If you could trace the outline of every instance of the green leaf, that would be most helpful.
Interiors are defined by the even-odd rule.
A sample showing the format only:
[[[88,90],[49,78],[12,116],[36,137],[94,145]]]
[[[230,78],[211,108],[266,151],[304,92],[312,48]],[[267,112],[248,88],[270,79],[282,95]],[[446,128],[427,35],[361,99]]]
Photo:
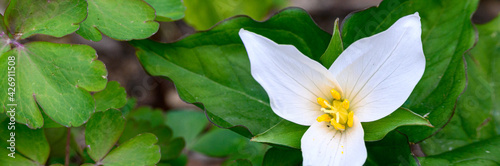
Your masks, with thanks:
[[[338,22],[339,24],[339,19],[336,19],[334,25],[333,33],[328,47],[319,60],[324,67],[328,69],[343,51],[344,50],[340,32]]]
[[[100,0],[87,0],[88,6],[88,15],[86,20],[80,24],[80,28],[76,33],[87,39],[93,41],[100,41],[102,38],[101,32],[102,33],[114,39],[121,40],[143,39],[151,36],[156,33],[159,27],[158,23],[154,21],[155,17],[155,10],[145,2],[141,0],[114,1]]]
[[[267,131],[263,133],[259,134],[255,136],[251,139],[252,141],[266,143],[277,144],[294,148],[299,149],[300,149],[301,141],[300,141],[303,135],[309,127],[310,126],[302,126],[286,120],[282,120],[281,122],[271,128]]]
[[[10,121],[10,119],[6,119],[0,123],[0,146],[2,147],[0,151],[0,161],[2,161],[2,166],[6,163],[12,163],[9,165],[44,165],[48,159],[50,148],[44,133],[44,129],[33,130],[24,125],[16,125],[14,121]],[[12,156],[16,157],[14,158],[9,157],[8,154],[12,153],[11,148],[15,152]]]
[[[246,142],[246,144],[236,152],[231,154],[230,155],[222,165],[226,165],[231,164],[231,161],[243,159],[247,160],[253,165],[261,165],[263,162],[264,156],[266,152],[270,147],[264,144],[248,141],[250,140],[246,138],[241,136],[239,137],[245,138]]]
[[[227,129],[221,129],[215,127],[207,133],[202,136],[192,147],[191,149],[200,153],[204,154],[208,156],[217,157],[224,157],[236,152],[244,146],[248,139],[237,134]]]
[[[161,156],[160,151],[160,147],[154,144],[158,141],[155,135],[149,133],[145,133],[137,136],[129,140],[110,152],[101,162],[102,164],[107,165],[113,166],[128,165],[154,165],[160,161]]]
[[[159,145],[161,149],[161,159],[162,161],[174,159],[178,157],[183,149],[185,145],[184,139],[180,138],[173,138],[171,129],[163,123],[163,114],[161,110],[155,110],[145,107],[143,107],[133,111],[129,114],[127,123],[124,131],[122,136],[118,142],[122,143],[132,138],[137,135],[145,132],[155,134],[158,139],[157,145]]]
[[[79,28],[79,24],[87,17],[87,4],[85,0],[48,1],[30,0],[10,0],[9,4],[5,12],[5,16],[4,20],[11,33],[24,39],[35,34],[43,34],[57,37],[61,37],[74,32]]]
[[[184,0],[186,7],[186,13],[184,19],[188,24],[192,25],[195,29],[200,30],[204,30],[208,29],[220,21],[233,16],[238,15],[247,15],[254,19],[259,20],[263,20],[270,10],[274,8],[276,4],[274,4],[273,0],[255,0],[251,1],[239,0],[219,0],[215,1],[197,0]]]
[[[273,147],[266,152],[263,162],[262,166],[290,166],[294,165],[296,166],[301,165],[302,161],[302,154],[300,150],[292,149],[285,149]]]
[[[184,13],[186,9],[186,8],[183,4],[182,0],[144,0],[148,3],[155,9],[156,13],[156,21],[162,21],[166,22],[178,20],[183,18],[185,14]]]
[[[246,159],[238,159],[236,160],[235,160],[227,164],[227,166],[252,166],[252,165],[251,161],[250,161]]]
[[[400,126],[418,125],[423,126],[433,127],[428,120],[419,115],[414,113],[406,108],[400,108],[389,115],[379,120],[371,122],[363,122],[362,124],[365,134],[365,138],[364,136],[365,141],[374,141],[381,140],[386,134]]]
[[[103,112],[98,112],[94,113],[86,125],[85,136],[85,141],[88,148],[88,153],[91,158],[96,162],[100,161],[108,153],[118,140],[120,136],[124,130],[125,126],[125,120],[122,115],[120,111],[113,109]]]
[[[208,124],[208,121],[205,115],[201,112],[194,111],[188,110],[182,110],[180,111],[170,111],[166,113],[166,119],[165,124],[171,128],[173,132],[173,137],[182,137],[186,141],[187,147],[191,147],[191,146],[196,138],[203,130]]]
[[[98,91],[104,88],[107,81],[106,76],[107,74],[103,62],[96,60],[96,51],[89,46],[83,45],[59,44],[44,42],[33,42],[21,47],[15,48],[4,54],[0,55],[0,77],[7,78],[8,62],[9,57],[16,57],[15,89],[16,87],[15,102],[17,104],[16,121],[20,123],[25,123],[31,128],[38,128],[43,126],[44,120],[42,115],[38,106],[39,105],[50,118],[56,122],[67,127],[74,126],[79,126],[86,122],[95,109],[94,100],[88,91]],[[6,104],[11,103],[8,99],[7,93],[0,93],[0,101],[5,108],[7,108]],[[0,81],[0,89],[7,89],[8,83],[6,78]]]
[[[345,46],[347,47],[355,41],[364,37],[373,35],[387,29],[398,19],[407,15],[419,12],[422,24],[422,40],[424,52],[426,59],[426,69],[422,78],[415,88],[403,107],[410,109],[416,113],[428,118],[435,128],[424,127],[404,127],[400,130],[408,135],[411,142],[417,142],[426,138],[439,130],[450,118],[453,113],[457,99],[464,89],[466,83],[465,76],[465,69],[463,59],[463,53],[474,45],[474,30],[470,20],[472,14],[476,9],[479,0],[464,1],[460,0],[441,1],[427,0],[395,0],[393,1],[384,1],[378,6],[353,14],[344,21],[342,33],[342,38]]]
[[[497,57],[500,53],[500,45],[497,44],[500,38],[497,34],[500,32],[500,17],[484,25],[477,25],[478,34],[478,41],[475,47],[470,51],[470,55],[466,57],[468,81],[468,86],[466,90],[462,95],[458,102],[456,113],[451,120],[443,130],[427,140],[423,141],[421,145],[424,152],[429,155],[435,155],[455,149],[469,144],[475,142],[491,138],[500,133],[500,106],[499,102],[500,80],[497,75],[500,70],[500,58]]]
[[[410,147],[407,140],[407,137],[403,135],[396,131],[393,131],[388,133],[386,137],[381,140],[374,142],[366,142],[365,144],[367,149],[368,155],[366,160],[365,165],[383,165],[381,166],[390,165],[409,165],[416,162],[412,156],[411,157],[411,152]]]
[[[96,105],[96,112],[100,111],[104,111],[111,108],[118,109],[124,106],[127,102],[126,93],[124,88],[120,86],[119,82],[113,81],[109,81],[105,89],[101,91],[94,94],[94,97]]]
[[[190,103],[201,102],[207,113],[210,121],[225,128],[242,125],[255,135],[263,132],[280,122],[281,118],[274,114],[269,105],[269,99],[263,88],[251,77],[249,60],[241,40],[238,35],[238,31],[243,28],[265,36],[281,44],[291,44],[295,46],[304,54],[314,59],[319,59],[328,45],[331,36],[317,27],[305,11],[295,8],[291,8],[282,11],[265,22],[257,22],[247,17],[237,17],[223,22],[209,31],[194,34],[178,42],[169,44],[161,44],[148,40],[129,42],[137,48],[137,55],[143,66],[151,75],[169,77],[175,84],[181,98]],[[246,134],[240,129],[239,134]]]
[[[497,157],[500,155],[500,136],[493,137],[494,138],[478,142],[447,152],[437,155],[419,158],[422,165],[427,165],[439,163],[441,165],[477,165],[477,164],[481,165],[485,164],[486,165],[498,165],[500,162],[500,158]]]
[[[132,97],[127,99],[127,103],[119,110],[121,110],[123,115],[126,117],[127,117],[130,112],[131,111],[136,107],[137,103],[137,99]]]

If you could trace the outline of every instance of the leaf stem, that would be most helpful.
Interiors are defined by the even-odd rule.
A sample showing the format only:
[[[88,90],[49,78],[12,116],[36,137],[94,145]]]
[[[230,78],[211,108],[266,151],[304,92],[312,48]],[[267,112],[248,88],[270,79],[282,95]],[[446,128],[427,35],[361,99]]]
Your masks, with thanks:
[[[71,131],[71,127],[68,127],[67,130],[66,144],[65,155],[65,166],[69,166],[70,152],[70,141]]]

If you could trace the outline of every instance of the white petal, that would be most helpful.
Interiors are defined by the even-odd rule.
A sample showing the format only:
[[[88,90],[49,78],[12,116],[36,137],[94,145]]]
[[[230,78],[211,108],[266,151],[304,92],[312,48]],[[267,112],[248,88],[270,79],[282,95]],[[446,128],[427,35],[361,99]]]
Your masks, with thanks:
[[[404,103],[424,73],[425,65],[425,59],[422,47],[421,38],[421,27],[419,14],[415,14],[403,17],[396,22],[387,30],[378,34],[356,41],[345,50],[334,63],[329,70],[330,70],[344,91],[345,97],[350,100],[351,104],[350,109],[354,111],[356,116],[363,122],[373,121],[384,117],[390,114]]]
[[[361,165],[366,161],[367,155],[364,139],[364,132],[360,122],[359,122],[356,117],[352,128],[347,128],[343,133],[334,129],[333,126],[327,127],[327,123],[323,122],[316,122],[306,131],[301,140],[301,146],[303,158],[303,166],[328,166],[347,166],[347,165],[351,166]]]
[[[310,125],[316,121],[316,118],[322,114],[320,110],[321,106],[317,102],[317,97],[322,97],[326,99],[333,100],[329,92],[333,88],[341,91],[330,72],[320,64],[303,55],[300,51],[293,46],[289,45],[280,45],[260,35],[241,29],[239,33],[247,51],[250,60],[252,76],[266,91],[269,96],[271,107],[276,114],[281,117],[292,122],[302,125]]]

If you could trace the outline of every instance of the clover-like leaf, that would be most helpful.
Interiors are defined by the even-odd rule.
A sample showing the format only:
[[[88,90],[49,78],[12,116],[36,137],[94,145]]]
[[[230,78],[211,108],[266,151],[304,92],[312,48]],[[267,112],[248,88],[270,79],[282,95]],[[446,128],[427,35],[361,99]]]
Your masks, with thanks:
[[[15,122],[10,120],[10,118],[7,118],[0,123],[0,146],[4,147],[0,149],[0,155],[1,153],[0,160],[3,165],[44,165],[48,159],[49,155],[50,148],[44,133],[44,129],[39,129],[33,130],[24,125],[15,125]]]
[[[7,93],[0,93],[0,101],[4,107],[13,100],[17,104],[16,121],[27,125],[32,128],[38,128],[43,126],[44,120],[41,111],[56,122],[67,127],[74,126],[79,126],[86,122],[95,109],[94,100],[88,91],[98,91],[104,88],[107,81],[106,77],[107,73],[103,63],[97,60],[95,50],[88,46],[84,45],[58,44],[43,42],[32,42],[9,51],[4,54],[0,55],[0,77],[7,78],[8,63],[9,59],[15,58],[15,95],[14,97],[9,99]],[[8,84],[7,79],[1,79],[0,89],[7,89]]]
[[[143,39],[151,36],[156,33],[159,27],[158,23],[154,21],[155,17],[155,10],[147,3],[141,0],[114,1],[100,0],[87,0],[88,6],[88,15],[85,21],[80,24],[80,28],[77,33],[86,39],[94,41],[100,41],[102,38],[102,33],[114,39],[121,40]]]
[[[185,14],[184,13],[186,9],[186,8],[183,4],[182,0],[144,0],[148,3],[155,9],[156,13],[156,19],[154,20],[166,22],[178,20],[183,18]]]
[[[247,15],[257,20],[262,20],[268,13],[272,9],[276,7],[276,2],[272,0],[254,0],[250,1],[242,0],[219,0],[215,1],[199,0],[184,0],[186,7],[186,14],[184,20],[198,30],[205,30],[211,27],[220,21],[233,16],[238,15]]]
[[[453,0],[444,2],[440,1],[426,0],[394,0],[392,1],[384,1],[378,6],[353,14],[344,21],[342,33],[342,40],[346,48],[356,40],[373,35],[385,30],[398,19],[404,16],[418,12],[421,18],[422,26],[422,40],[424,52],[426,59],[426,67],[424,75],[411,94],[403,106],[411,110],[420,115],[428,118],[435,128],[423,127],[402,127],[400,130],[408,135],[411,142],[415,142],[425,139],[444,126],[453,113],[457,99],[464,89],[466,84],[465,75],[465,66],[463,60],[464,53],[474,45],[474,30],[470,18],[472,14],[476,9],[478,2],[477,0],[466,1],[458,0]]]
[[[23,39],[31,36],[35,34],[43,34],[57,37],[61,37],[74,32],[80,28],[78,24],[86,18],[87,12],[87,4],[85,0],[68,0],[62,1],[58,0],[54,1],[36,0],[10,0],[7,8],[5,12],[5,22],[11,33]]]
[[[178,111],[170,111],[166,113],[165,124],[171,128],[173,133],[173,137],[183,137],[186,142],[186,146],[190,147],[196,138],[203,130],[208,124],[208,121],[205,115],[201,112],[194,111],[190,110],[180,110]]]
[[[281,12],[265,22],[257,22],[247,17],[237,17],[220,24],[209,31],[194,34],[176,43],[166,44],[158,43],[148,40],[129,42],[137,48],[137,55],[143,66],[151,75],[168,77],[175,83],[181,98],[190,103],[200,102],[206,110],[210,120],[220,126],[228,128],[241,124],[254,134],[262,133],[278,123],[282,120],[270,108],[268,96],[261,86],[254,80],[250,73],[250,64],[242,42],[238,35],[238,31],[243,28],[257,32],[281,44],[291,44],[295,46],[306,55],[314,59],[319,59],[328,46],[331,36],[316,26],[307,13],[301,9],[291,8]],[[239,130],[240,134],[248,135],[243,130]]]
[[[94,94],[95,103],[96,107],[96,112],[99,111],[104,111],[111,108],[118,109],[124,106],[127,102],[126,93],[124,88],[120,86],[119,82],[113,81],[109,81],[105,89],[101,91]]]
[[[137,136],[125,142],[115,149],[112,150],[101,162],[102,164],[107,165],[113,166],[130,165],[154,165],[159,162],[161,157],[160,152],[160,147],[154,144],[158,141],[156,136],[150,133],[146,133]]]
[[[229,130],[217,128],[216,127],[202,136],[200,138],[192,147],[191,149],[209,156],[216,157],[224,157],[236,152],[243,147],[246,142],[248,142],[248,139]]]
[[[98,112],[94,113],[86,125],[85,134],[85,141],[88,148],[88,153],[91,158],[97,162],[104,158],[118,140],[124,130],[125,126],[125,120],[120,111],[113,109],[103,112]]]

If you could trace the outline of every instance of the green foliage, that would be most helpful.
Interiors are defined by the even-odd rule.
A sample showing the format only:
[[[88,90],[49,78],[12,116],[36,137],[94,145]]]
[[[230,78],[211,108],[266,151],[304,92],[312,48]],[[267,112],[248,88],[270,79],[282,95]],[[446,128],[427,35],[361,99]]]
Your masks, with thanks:
[[[34,42],[26,44],[24,47],[18,47],[0,55],[0,77],[7,78],[8,62],[8,57],[12,56],[16,57],[16,100],[17,104],[16,121],[21,123],[25,123],[32,128],[38,128],[43,126],[44,119],[39,108],[43,109],[44,113],[56,122],[67,127],[74,126],[79,126],[86,122],[95,109],[94,100],[88,91],[97,91],[103,89],[106,83],[106,71],[104,65],[101,61],[96,60],[96,54],[95,50],[88,46],[84,45],[58,44],[43,42]],[[0,98],[4,108],[8,102],[7,93],[1,93]],[[1,79],[0,84],[1,89],[7,89],[8,84],[7,79]]]
[[[343,51],[344,50],[340,32],[339,26],[339,22],[338,18],[335,22],[332,36],[328,47],[321,57],[320,56],[319,62],[326,68],[330,68],[331,66],[338,57]]]
[[[9,4],[5,12],[5,16],[4,21],[10,32],[16,36],[19,36],[22,40],[35,34],[42,34],[60,37],[67,35],[76,31],[81,26],[77,25],[87,17],[87,4],[85,0],[50,1],[28,0],[10,0]]]
[[[186,12],[184,20],[198,30],[204,30],[208,29],[220,21],[233,16],[238,15],[245,15],[249,16],[254,19],[259,20],[263,20],[270,10],[274,8],[279,8],[281,5],[274,0],[254,0],[250,1],[242,0],[219,0],[215,1],[199,0],[184,0],[186,7]]]
[[[141,134],[125,142],[115,149],[112,150],[101,162],[102,164],[107,165],[117,166],[124,165],[153,165],[159,162],[161,157],[160,153],[160,149],[158,145],[155,145],[158,140],[156,136],[150,133],[144,133],[146,134]]]
[[[89,155],[95,162],[100,161],[108,153],[118,140],[124,130],[125,124],[125,120],[122,116],[120,111],[115,110],[111,110],[104,112],[98,112],[92,115],[92,117],[86,125],[85,139],[88,150]]]
[[[263,164],[261,165],[266,166],[290,166],[294,165],[297,166],[301,164],[302,156],[301,151],[293,149],[284,149],[273,147],[267,151],[264,157]]]
[[[104,111],[111,108],[117,109],[123,107],[127,102],[125,88],[121,87],[119,83],[115,81],[109,81],[105,89],[99,92],[97,92],[93,95],[95,100],[96,106],[96,112],[99,111]]]
[[[156,16],[155,20],[160,21],[173,21],[181,19],[185,16],[184,12],[186,8],[183,4],[182,0],[144,0],[154,8],[156,12]]]
[[[178,111],[170,111],[166,113],[165,124],[171,128],[173,132],[173,137],[183,137],[186,142],[187,147],[191,147],[197,137],[203,130],[207,126],[208,122],[207,118],[202,112],[198,112],[189,110],[180,110]]]
[[[8,128],[12,125],[9,125],[10,119],[6,119],[0,123],[0,140],[0,146],[4,147],[0,149],[0,155],[1,153],[0,160],[3,165],[41,165],[45,164],[48,158],[50,148],[44,133],[44,129],[33,130],[24,125],[17,125],[13,128]],[[9,157],[8,154],[13,152],[7,147],[15,148],[14,153],[15,154],[11,154],[16,158]]]
[[[88,17],[80,25],[80,29],[78,29],[77,33],[86,39],[93,41],[100,41],[102,38],[101,32],[102,33],[114,39],[121,40],[143,39],[152,36],[159,29],[159,24],[154,21],[155,17],[155,10],[147,3],[141,0],[114,1],[98,0],[87,0],[88,6]]]

